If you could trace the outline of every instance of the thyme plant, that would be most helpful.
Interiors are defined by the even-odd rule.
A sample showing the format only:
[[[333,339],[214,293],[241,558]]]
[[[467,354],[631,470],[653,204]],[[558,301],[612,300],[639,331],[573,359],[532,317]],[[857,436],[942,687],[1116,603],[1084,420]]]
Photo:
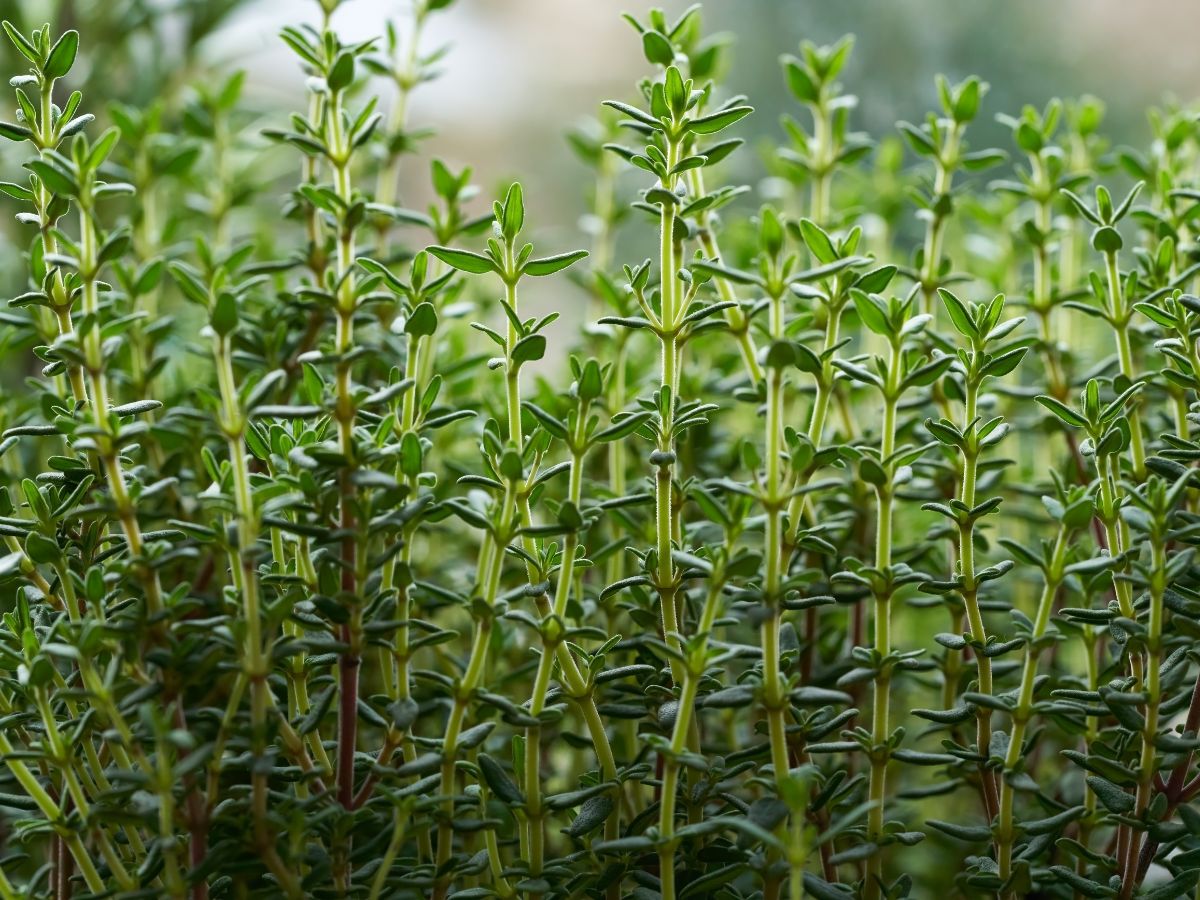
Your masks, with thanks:
[[[1200,896],[1200,573],[1196,570],[1200,345],[1194,215],[1200,208],[1200,138],[1190,106],[1151,111],[1152,146],[1109,152],[1100,101],[1086,97],[1000,115],[1014,153],[967,147],[967,128],[992,113],[981,80],[937,81],[938,110],[878,142],[855,130],[850,38],[781,56],[780,85],[799,104],[762,160],[788,189],[761,198],[734,177],[759,165],[742,142],[771,118],[724,82],[730,40],[704,31],[700,8],[627,16],[646,74],[571,137],[590,206],[583,235],[535,228],[555,202],[531,171],[488,198],[460,162],[425,157],[411,97],[453,56],[426,45],[427,28],[450,0],[422,0],[362,43],[339,37],[339,0],[322,0],[281,33],[306,96],[296,111],[255,107],[243,74],[204,72],[195,46],[224,16],[194,11],[180,70],[153,99],[123,95],[103,16],[71,28],[5,23],[12,88],[2,194],[16,221],[4,232],[20,271],[0,316],[6,372],[0,413],[0,897],[724,898],[1085,897],[1158,900]],[[544,278],[556,305],[536,313],[527,289]]]

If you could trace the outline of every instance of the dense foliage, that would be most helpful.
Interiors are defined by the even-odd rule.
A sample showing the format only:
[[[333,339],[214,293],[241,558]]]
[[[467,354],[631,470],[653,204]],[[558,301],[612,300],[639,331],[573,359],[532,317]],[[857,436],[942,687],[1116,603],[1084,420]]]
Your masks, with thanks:
[[[479,201],[468,169],[414,162],[423,131],[408,121],[408,100],[440,63],[421,30],[450,0],[416,0],[411,19],[369,43],[343,44],[329,23],[339,0],[323,0],[323,27],[283,31],[309,89],[308,108],[264,122],[243,111],[241,75],[194,88],[186,101],[103,106],[63,88],[80,51],[77,31],[4,29],[22,63],[4,135],[24,154],[0,186],[27,242],[25,287],[1,315],[6,368],[31,374],[0,401],[0,612],[0,898],[35,897],[724,897],[1195,897],[1200,876],[1200,652],[1198,445],[1200,257],[1191,231],[1200,203],[1196,116],[1176,107],[1152,113],[1155,141],[1145,153],[1106,146],[1099,101],[1054,102],[1011,118],[1012,148],[969,150],[966,134],[985,106],[985,83],[938,81],[939,109],[877,145],[851,129],[856,100],[838,85],[852,41],[784,56],[781,74],[798,105],[765,160],[775,204],[753,209],[743,187],[721,181],[750,105],[720,84],[727,43],[702,34],[700,12],[628,18],[645,53],[648,77],[570,142],[593,176],[588,254],[574,235],[527,241],[526,193],[515,183],[492,205]],[[531,316],[527,288],[547,277],[557,309]],[[254,167],[268,151],[296,174],[278,187]],[[401,204],[428,170],[435,202],[422,211]],[[530,191],[531,222],[552,199]],[[370,89],[390,82],[386,112]]]

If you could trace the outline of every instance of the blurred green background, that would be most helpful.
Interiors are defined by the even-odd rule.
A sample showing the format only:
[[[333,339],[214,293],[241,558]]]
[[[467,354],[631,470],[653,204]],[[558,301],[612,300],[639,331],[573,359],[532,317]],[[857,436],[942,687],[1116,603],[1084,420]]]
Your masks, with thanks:
[[[1189,101],[1200,76],[1200,56],[1177,49],[1164,51],[1162,35],[1200,33],[1200,6],[1180,0],[1010,0],[988,3],[953,0],[712,0],[704,5],[706,33],[723,33],[730,43],[727,91],[746,94],[758,111],[737,128],[751,148],[731,157],[729,181],[752,186],[743,208],[779,198],[779,184],[766,178],[776,146],[786,143],[779,119],[786,113],[808,120],[784,87],[779,56],[796,52],[802,38],[825,44],[852,32],[858,42],[842,82],[861,99],[851,125],[877,139],[894,134],[897,119],[919,120],[935,103],[934,75],[942,71],[953,80],[977,73],[992,85],[980,117],[970,131],[971,146],[1012,148],[1011,133],[993,117],[1056,96],[1098,95],[1109,107],[1103,130],[1113,145],[1146,146],[1150,134],[1145,109],[1176,96]],[[486,200],[514,178],[526,183],[536,233],[556,248],[587,244],[579,227],[593,176],[569,148],[564,134],[599,113],[605,98],[635,99],[637,80],[650,73],[637,36],[620,14],[624,9],[644,13],[620,0],[458,0],[430,19],[421,43],[423,53],[447,47],[437,79],[419,86],[411,98],[410,127],[434,131],[402,169],[401,204],[420,208],[429,196],[428,157],[437,155],[455,167],[471,165]],[[307,102],[303,72],[278,35],[282,26],[321,22],[318,0],[0,0],[0,13],[27,31],[48,20],[57,31],[75,26],[82,34],[82,56],[67,84],[85,91],[84,109],[100,114],[115,100],[140,107],[158,97],[168,108],[163,121],[173,122],[201,88],[215,91],[231,71],[246,70],[238,167],[266,197],[250,200],[236,233],[257,232],[270,243],[288,240],[271,211],[279,209],[295,173],[294,152],[269,145],[260,130],[281,125]],[[410,0],[343,0],[333,17],[333,26],[349,41],[379,37],[393,20],[405,35]],[[0,196],[0,294],[12,296],[26,290],[20,256],[33,235],[11,222],[17,204]],[[1,180],[16,180],[30,148],[0,141]],[[25,69],[6,40],[0,48],[0,71],[16,75]],[[618,261],[639,260],[645,253],[633,243],[618,247]],[[185,221],[166,243],[186,243],[190,226]],[[900,228],[920,227],[910,206],[901,215]],[[378,79],[368,87],[389,101],[391,85]],[[621,195],[631,197],[637,176],[626,174]],[[689,4],[672,1],[666,9],[672,18]]]
[[[876,137],[893,132],[896,119],[918,119],[934,102],[933,76],[978,74],[992,85],[973,143],[1009,146],[1009,136],[991,117],[1057,95],[1096,94],[1108,103],[1106,130],[1115,143],[1143,143],[1149,133],[1143,109],[1173,94],[1189,101],[1200,74],[1200,57],[1163,46],[1163,35],[1195,34],[1200,28],[1200,6],[1180,0],[1008,0],[988,3],[953,0],[712,0],[704,5],[707,31],[726,32],[734,43],[729,87],[749,96],[760,112],[746,123],[744,134],[779,137],[778,116],[796,107],[783,88],[778,58],[805,38],[824,43],[850,31],[859,41],[843,83],[862,98],[855,125]],[[415,92],[411,121],[438,129],[425,150],[475,168],[485,189],[515,175],[535,182],[559,218],[571,214],[570,198],[583,204],[582,172],[560,137],[565,130],[598,110],[601,99],[630,95],[634,82],[649,70],[622,10],[645,12],[620,0],[461,0],[431,21],[424,46],[450,45],[442,78]],[[80,28],[89,62],[71,75],[93,109],[114,98],[136,103],[158,94],[164,85],[204,81],[212,69],[247,68],[249,100],[265,110],[291,110],[303,105],[303,79],[276,33],[285,24],[319,22],[317,0],[6,0],[0,10],[28,28],[43,21]],[[348,38],[379,36],[387,19],[405,20],[406,0],[346,0],[333,23]],[[0,51],[6,72],[21,71],[10,47]],[[663,3],[669,14],[680,12],[688,3]],[[201,38],[193,55],[185,49],[194,37]]]

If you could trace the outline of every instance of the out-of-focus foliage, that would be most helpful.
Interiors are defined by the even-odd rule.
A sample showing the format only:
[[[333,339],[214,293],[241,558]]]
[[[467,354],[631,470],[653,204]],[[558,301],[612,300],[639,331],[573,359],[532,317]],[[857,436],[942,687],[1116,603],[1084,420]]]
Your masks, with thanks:
[[[1005,106],[979,76],[934,80],[932,110],[879,130],[861,121],[854,72],[886,84],[893,69],[849,38],[790,47],[776,68],[783,118],[760,159],[739,136],[768,117],[727,81],[730,39],[704,31],[699,9],[626,15],[645,75],[568,136],[588,209],[584,239],[535,224],[578,199],[538,189],[538,170],[486,200],[466,169],[427,156],[409,101],[446,62],[425,33],[452,0],[424,0],[365,42],[339,38],[337,0],[281,31],[306,91],[299,110],[251,109],[252,73],[204,64],[200,44],[235,10],[223,4],[58,6],[56,23],[9,21],[13,106],[0,120],[15,288],[0,316],[8,388],[0,401],[0,900],[21,897],[845,898],[1194,896],[1200,879],[1200,693],[1196,401],[1200,392],[1197,116],[1188,108],[1153,109],[1145,149],[1112,148],[1098,99]],[[770,189],[774,202],[751,209],[741,171]],[[527,299],[539,281],[555,308],[531,315]],[[433,199],[418,209],[400,203],[419,182]]]

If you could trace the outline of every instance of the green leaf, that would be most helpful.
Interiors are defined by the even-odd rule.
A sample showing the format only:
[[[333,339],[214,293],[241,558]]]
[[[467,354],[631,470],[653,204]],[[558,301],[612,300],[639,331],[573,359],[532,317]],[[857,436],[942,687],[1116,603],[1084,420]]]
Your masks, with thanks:
[[[546,348],[546,338],[540,334],[533,334],[522,338],[513,348],[511,354],[512,361],[519,365],[527,362],[539,360],[544,357]]]
[[[496,759],[485,753],[481,753],[477,758],[477,763],[484,778],[493,795],[502,802],[508,805],[519,805],[525,802],[524,796],[516,784],[509,776],[503,767]]]
[[[879,487],[885,485],[888,480],[887,474],[883,468],[877,460],[869,456],[864,456],[859,463],[859,474],[861,479],[865,482],[874,486]]]
[[[762,279],[757,275],[737,269],[727,267],[715,262],[697,260],[690,265],[693,270],[700,271],[715,277],[738,284],[749,285],[762,285]]]
[[[539,406],[529,401],[523,401],[522,406],[532,414],[546,430],[559,439],[566,440],[569,434],[563,422]]]
[[[408,316],[405,322],[405,333],[418,338],[434,334],[438,326],[438,317],[436,311],[431,303],[426,301],[417,305]]]
[[[1104,225],[1104,223],[1090,207],[1078,196],[1068,189],[1064,188],[1059,192],[1065,196],[1078,213],[1086,220],[1098,226]]]
[[[64,172],[54,165],[44,160],[37,159],[28,161],[24,165],[39,178],[43,185],[54,194],[67,197],[74,196],[78,193],[79,189],[72,176]]]
[[[799,61],[793,58],[784,58],[783,63],[788,88],[796,99],[803,103],[810,104],[816,103],[819,99],[819,89],[802,66]]]
[[[347,49],[339,53],[329,71],[326,79],[329,89],[334,92],[345,90],[353,83],[355,75],[355,61],[353,53]]]
[[[423,453],[420,440],[416,434],[410,431],[405,433],[401,440],[400,451],[400,469],[402,474],[410,478],[414,478],[420,475],[423,462]]]
[[[705,135],[716,133],[734,124],[753,112],[753,108],[748,106],[737,106],[718,111],[689,121],[688,128],[692,133]]]
[[[32,135],[31,130],[24,126],[7,122],[0,121],[0,137],[15,141],[21,141],[29,139]]]
[[[69,30],[59,37],[51,49],[42,71],[49,79],[57,79],[67,75],[74,63],[77,54],[79,42],[79,33],[74,30]]]
[[[550,275],[560,271],[587,257],[589,252],[583,250],[577,250],[538,259],[527,261],[522,270],[524,274],[539,277]]]
[[[989,377],[1002,377],[1012,372],[1026,355],[1028,348],[1021,347],[1007,352],[990,360],[983,370],[983,374]]]
[[[838,253],[827,233],[811,220],[806,218],[801,218],[799,225],[804,242],[816,259],[823,264],[832,263],[839,258]]]
[[[1042,149],[1044,142],[1041,132],[1029,123],[1022,121],[1015,130],[1014,138],[1018,146],[1027,153],[1036,154]]]
[[[607,100],[603,104],[637,121],[656,129],[662,129],[662,123],[648,113],[640,109],[629,104],[618,101]]]
[[[1165,328],[1176,328],[1176,323],[1175,318],[1165,311],[1147,302],[1138,302],[1133,304],[1133,308],[1140,312],[1157,324]]]
[[[1087,777],[1087,783],[1100,801],[1110,812],[1121,814],[1132,812],[1136,803],[1135,796],[1104,778],[1092,775]]]
[[[93,144],[88,154],[86,168],[92,171],[96,170],[105,162],[120,138],[120,130],[115,128],[108,128]]]
[[[952,109],[955,120],[960,123],[965,123],[974,119],[978,111],[982,90],[982,85],[978,78],[972,77],[961,85],[955,98]]]
[[[665,35],[653,30],[647,30],[642,34],[643,51],[647,60],[655,65],[668,66],[674,61],[675,52],[670,40]]]
[[[791,367],[796,362],[796,351],[793,342],[785,340],[775,340],[768,348],[765,358],[765,364],[768,368],[779,369]]]
[[[524,223],[524,215],[523,192],[520,183],[514,182],[509,187],[502,206],[501,230],[508,242],[514,240],[521,230]]]
[[[853,297],[855,308],[863,324],[873,333],[883,336],[888,336],[892,334],[892,328],[888,318],[878,301],[874,300],[871,296],[855,290]]]
[[[938,421],[928,417],[923,424],[937,441],[948,446],[961,446],[963,442],[963,437],[955,425],[946,420]]]
[[[615,808],[615,803],[611,794],[606,793],[589,799],[584,803],[576,817],[564,833],[573,838],[580,838],[600,828],[608,819]]]
[[[15,199],[25,202],[32,202],[35,197],[34,193],[28,187],[8,182],[0,182],[0,192]]]
[[[6,19],[2,24],[3,29],[16,49],[29,61],[36,65],[40,63],[40,54],[31,42]]]
[[[885,265],[864,273],[858,277],[853,286],[867,294],[878,294],[884,292],[898,271],[896,265]]]
[[[497,271],[491,259],[481,254],[437,245],[426,248],[428,252],[435,257],[455,269],[473,274],[483,274]]]
[[[926,130],[907,122],[899,122],[897,127],[908,141],[913,150],[920,155],[934,157],[940,151]]]
[[[1091,240],[1093,248],[1098,252],[1105,254],[1112,254],[1118,252],[1123,246],[1123,240],[1119,232],[1111,226],[1106,225],[1098,228],[1094,231]]]
[[[623,438],[631,434],[651,419],[653,415],[648,412],[640,412],[626,415],[622,418],[614,418],[613,423],[593,436],[593,440],[599,442],[609,442]]]
[[[1050,871],[1059,879],[1087,898],[1108,898],[1117,896],[1115,890],[1078,874],[1072,869],[1066,866],[1058,865],[1050,867]]]
[[[1034,399],[1065,423],[1077,427],[1087,427],[1088,423],[1086,419],[1078,413],[1055,398],[1044,395],[1039,395]]]
[[[969,338],[976,339],[980,336],[979,331],[970,312],[962,301],[950,291],[943,288],[938,288],[938,292],[956,330],[961,334]]]
[[[1037,835],[1059,832],[1067,825],[1085,815],[1088,810],[1083,806],[1073,806],[1059,813],[1043,819],[1035,820],[1027,820],[1021,823],[1021,828],[1026,834]]]
[[[930,385],[944,374],[954,362],[953,357],[947,356],[941,356],[928,362],[909,372],[904,381],[905,386],[917,386],[922,387]]]
[[[584,365],[576,382],[576,394],[582,402],[587,403],[600,397],[604,389],[604,382],[599,363],[593,359],[589,359]]]
[[[54,563],[61,555],[61,551],[57,543],[37,532],[31,532],[27,537],[25,543],[26,553],[33,562],[40,565]]]
[[[992,837],[991,829],[984,825],[965,825],[933,819],[929,819],[926,824],[951,837],[965,842],[976,843],[989,841]]]
[[[211,314],[210,321],[211,326],[216,333],[223,337],[231,333],[238,327],[238,312],[236,300],[233,294],[229,292],[222,292],[215,300]]]

